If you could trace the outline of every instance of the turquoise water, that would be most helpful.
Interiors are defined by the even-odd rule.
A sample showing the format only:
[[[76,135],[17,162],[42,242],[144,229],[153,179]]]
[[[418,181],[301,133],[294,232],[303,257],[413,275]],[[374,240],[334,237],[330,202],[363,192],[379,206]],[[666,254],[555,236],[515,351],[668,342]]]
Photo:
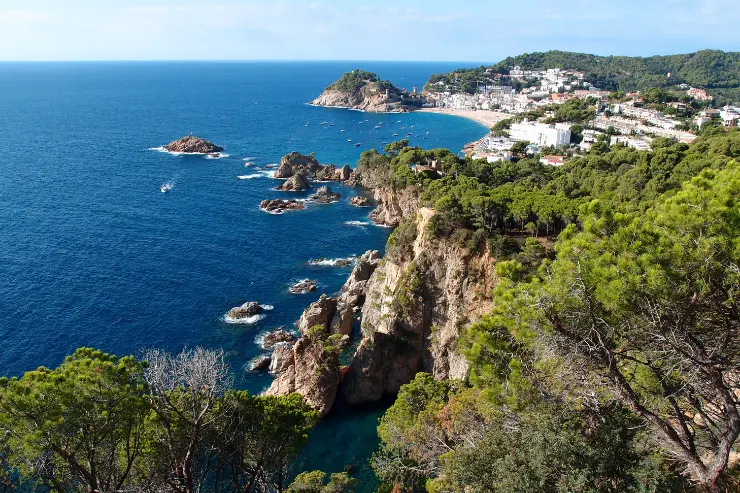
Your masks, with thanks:
[[[347,225],[344,221],[366,221],[367,210],[350,207],[345,201],[280,216],[265,214],[256,207],[261,199],[286,196],[271,189],[278,184],[259,169],[293,150],[316,154],[321,163],[353,164],[361,152],[411,133],[411,143],[425,147],[449,147],[456,150],[485,134],[485,127],[459,118],[431,114],[377,115],[305,105],[343,72],[360,66],[405,87],[421,86],[431,73],[453,70],[460,64],[416,63],[171,63],[38,63],[0,65],[0,342],[0,375],[19,375],[40,365],[54,366],[77,347],[91,346],[118,354],[138,354],[143,348],[158,347],[173,351],[196,345],[225,348],[239,387],[257,393],[270,384],[268,375],[246,373],[243,368],[259,351],[254,339],[269,328],[293,324],[305,307],[323,292],[334,293],[344,283],[348,269],[308,266],[309,259],[344,257],[383,247],[390,231],[368,225]],[[376,445],[374,428],[383,407],[359,410],[340,405],[315,432],[302,462],[308,467],[340,472],[351,462],[362,477],[367,476],[366,459]],[[195,156],[177,157],[151,149],[192,132],[223,146],[228,156],[214,161]],[[250,299],[275,307],[255,325],[228,325],[221,318],[232,307]],[[286,291],[292,281],[308,277],[319,280],[319,292],[297,296]],[[164,182],[175,183],[169,194],[159,192]],[[336,185],[345,198],[358,191]]]

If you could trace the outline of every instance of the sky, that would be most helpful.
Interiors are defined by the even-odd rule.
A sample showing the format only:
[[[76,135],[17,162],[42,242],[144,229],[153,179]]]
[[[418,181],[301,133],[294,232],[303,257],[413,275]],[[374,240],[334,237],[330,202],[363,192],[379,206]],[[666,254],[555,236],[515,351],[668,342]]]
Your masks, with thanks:
[[[494,62],[516,54],[554,49],[609,55],[644,55],[686,53],[706,48],[739,51],[740,0],[407,0],[385,1],[361,0],[125,0],[0,0],[0,61],[73,60],[413,60]]]

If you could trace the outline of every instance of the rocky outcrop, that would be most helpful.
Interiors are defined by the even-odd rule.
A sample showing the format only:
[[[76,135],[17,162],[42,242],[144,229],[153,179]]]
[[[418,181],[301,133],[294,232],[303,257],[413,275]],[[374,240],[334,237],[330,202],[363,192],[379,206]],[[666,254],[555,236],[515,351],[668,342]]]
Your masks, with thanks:
[[[270,349],[280,343],[287,342],[292,342],[295,340],[295,336],[284,328],[282,327],[269,332],[263,337],[261,341],[261,345],[263,349]]]
[[[344,165],[343,167],[338,170],[336,170],[336,175],[338,180],[341,181],[346,181],[351,179],[353,172],[352,167],[351,169],[348,165]]]
[[[286,191],[304,191],[310,189],[310,184],[308,179],[303,172],[298,172],[286,180],[283,184],[276,188],[277,190]]]
[[[288,289],[290,293],[297,294],[303,294],[317,290],[317,285],[316,281],[309,279],[304,279],[294,284]]]
[[[310,103],[318,106],[346,108],[378,113],[399,112],[407,112],[422,105],[424,101],[419,97],[396,87],[388,81],[381,81],[376,74],[362,71],[352,71],[344,74],[339,80],[327,87],[321,95]]]
[[[294,200],[267,199],[260,202],[259,206],[261,210],[276,214],[281,214],[286,211],[295,210],[303,210],[305,207],[304,203]]]
[[[190,135],[174,141],[165,146],[165,150],[172,152],[199,154],[204,154],[220,152],[224,150],[223,148],[201,138]]]
[[[284,372],[293,362],[293,355],[292,348],[293,344],[288,342],[281,342],[274,345],[269,368],[270,373],[278,375]]]
[[[323,165],[321,169],[317,170],[314,176],[314,180],[321,182],[334,181],[338,181],[338,171],[335,165],[331,164]]]
[[[349,201],[349,204],[356,207],[370,207],[371,205],[370,199],[364,196],[354,196],[356,197],[352,197]]]
[[[318,189],[316,193],[310,196],[310,199],[315,202],[325,204],[331,203],[337,201],[341,198],[341,194],[333,192],[331,188],[327,186],[323,186]]]
[[[313,176],[317,170],[321,168],[321,166],[314,156],[310,155],[306,156],[294,151],[284,156],[281,160],[280,165],[274,174],[275,178],[289,178],[301,171],[306,176]]]
[[[404,217],[414,217],[419,206],[419,200],[416,192],[414,188],[410,187],[404,190],[396,191],[389,188],[379,188],[374,190],[374,198],[377,203],[377,207],[370,213],[370,218],[374,224],[391,227],[396,227]]]
[[[337,297],[322,296],[305,310],[297,324],[302,336],[292,348],[290,356],[282,343],[278,344],[274,352],[270,370],[278,375],[266,393],[270,395],[281,395],[292,392],[297,392],[304,396],[309,403],[324,414],[330,409],[335,397],[341,376],[338,357],[339,350],[348,341],[354,324],[355,314],[365,301],[365,289],[368,281],[379,264],[381,259],[380,251],[368,251],[360,257]]]
[[[346,338],[336,343],[328,339],[325,334],[303,335],[298,342],[287,350],[281,349],[280,359],[282,370],[265,393],[267,395],[284,395],[295,392],[301,394],[309,405],[313,407],[323,415],[328,413],[334,402],[341,377],[341,373],[338,356],[342,345],[346,343]]]
[[[256,302],[247,302],[242,305],[231,309],[226,316],[231,319],[236,320],[244,319],[250,317],[252,317],[263,312],[265,310]]]
[[[253,359],[249,364],[249,371],[255,372],[260,371],[267,369],[270,365],[271,361],[271,357],[266,355],[262,355]]]
[[[437,379],[457,378],[465,379],[468,368],[466,360],[457,350],[457,341],[461,328],[488,313],[492,307],[491,295],[497,281],[495,273],[495,260],[486,250],[471,251],[455,240],[430,238],[425,227],[435,211],[421,208],[417,216],[417,237],[409,254],[404,257],[388,256],[367,283],[361,330],[364,337],[355,353],[349,370],[342,384],[342,391],[350,404],[379,400],[384,395],[394,394],[420,371],[430,372]]]

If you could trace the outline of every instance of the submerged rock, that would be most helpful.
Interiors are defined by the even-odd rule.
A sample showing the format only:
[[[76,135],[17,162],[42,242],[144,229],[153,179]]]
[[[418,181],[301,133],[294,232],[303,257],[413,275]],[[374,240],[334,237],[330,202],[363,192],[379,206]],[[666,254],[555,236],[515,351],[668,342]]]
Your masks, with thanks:
[[[262,201],[261,200],[259,207],[266,212],[277,213],[282,213],[288,210],[302,210],[306,207],[303,203],[295,200],[267,199]]]
[[[310,197],[314,202],[326,204],[334,202],[340,199],[341,195],[337,193],[333,192],[331,188],[327,186],[323,186],[318,189],[316,193]]]
[[[261,341],[261,345],[263,349],[270,349],[280,343],[289,342],[293,342],[295,338],[294,334],[283,328],[279,328],[267,333]]]
[[[227,317],[236,320],[247,318],[259,314],[265,310],[256,302],[250,302],[252,301],[244,303],[242,306],[232,308],[227,314]]]
[[[276,189],[283,191],[304,191],[310,189],[310,184],[306,176],[303,172],[300,172],[295,174],[289,178],[281,185]]]
[[[349,204],[356,207],[370,207],[371,205],[370,201],[367,197],[363,196],[354,196],[356,197],[352,197],[349,201]]]
[[[305,279],[296,283],[289,288],[289,292],[296,294],[303,294],[309,292],[315,291],[317,289],[317,285],[316,281],[309,279]]]
[[[205,154],[216,153],[223,151],[223,148],[201,138],[190,135],[174,141],[165,146],[165,149],[171,152],[192,153],[201,153]]]

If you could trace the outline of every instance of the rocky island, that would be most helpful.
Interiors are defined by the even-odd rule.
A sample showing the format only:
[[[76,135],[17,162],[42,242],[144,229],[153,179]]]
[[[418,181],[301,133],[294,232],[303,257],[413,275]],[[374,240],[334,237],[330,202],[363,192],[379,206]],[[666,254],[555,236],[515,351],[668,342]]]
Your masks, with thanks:
[[[192,154],[208,154],[222,152],[223,148],[199,137],[190,135],[171,142],[164,147],[164,149],[170,152],[174,152]]]
[[[334,83],[325,88],[324,92],[310,103],[317,106],[346,108],[378,113],[405,112],[420,108],[424,102],[421,96],[396,87],[390,81],[383,81],[374,73],[361,70],[355,70],[346,73]]]
[[[281,214],[286,211],[291,210],[303,210],[305,207],[303,203],[296,200],[267,199],[266,199],[260,202],[259,207],[263,211],[275,214]]]

